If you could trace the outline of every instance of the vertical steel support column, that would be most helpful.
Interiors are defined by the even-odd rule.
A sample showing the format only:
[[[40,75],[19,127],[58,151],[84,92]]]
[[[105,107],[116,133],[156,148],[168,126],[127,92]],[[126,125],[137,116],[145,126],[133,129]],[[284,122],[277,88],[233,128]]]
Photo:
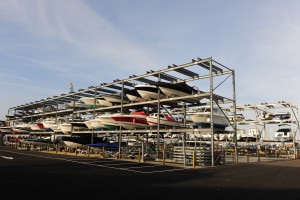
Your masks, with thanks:
[[[43,108],[42,115],[42,119],[44,119],[45,111],[45,102],[43,102]]]
[[[96,88],[95,86],[94,96],[94,100],[93,115],[93,119],[95,119],[95,110],[97,102],[96,100],[96,96],[97,92],[96,93]],[[94,127],[92,127],[91,143],[92,144],[94,144]]]
[[[160,139],[160,91],[159,87],[157,87],[158,93],[157,111],[157,160],[159,160],[159,155]],[[161,80],[161,75],[159,72],[158,77],[158,82],[162,81]]]
[[[214,166],[214,128],[213,124],[214,125],[213,108],[213,82],[212,65],[212,57],[210,57],[209,68],[210,66],[210,105],[211,111],[210,122],[211,138],[211,165]]]
[[[255,108],[255,126],[256,138],[255,136],[256,140],[256,149],[258,162],[260,162],[259,150],[258,145],[258,131],[259,133],[257,126],[257,111],[256,113],[257,107],[255,106],[254,110]]]
[[[298,134],[298,139],[299,137],[299,133],[300,129],[299,122],[299,107],[298,106],[296,107],[297,113],[296,117],[297,125],[297,131],[295,137],[296,141],[297,139],[297,132]],[[294,152],[295,150],[295,154],[293,155],[295,155],[295,159],[299,158],[298,157],[298,148],[296,151],[296,144],[293,145],[295,145]]]
[[[292,122],[291,128],[292,138],[293,146],[292,146],[294,150],[295,150],[295,136],[296,134],[294,132],[293,120],[294,122],[293,114],[291,117],[291,124]],[[292,110],[292,105],[290,102],[290,106]],[[295,151],[294,152],[294,159],[295,157]]]
[[[32,111],[31,118],[31,123],[33,120],[33,115],[32,117],[33,113],[33,106],[31,106],[31,113]]]
[[[236,114],[236,98],[235,81],[235,72],[236,71],[232,70],[232,79],[233,95],[233,101],[234,117],[234,135],[235,151],[234,149],[235,153],[235,163],[238,164],[238,159],[237,144],[238,146],[237,141],[237,131]]]
[[[56,100],[56,114],[55,123],[57,126],[58,122],[57,120],[58,116],[58,103],[59,105],[58,101],[58,97]],[[55,145],[55,139],[56,141],[55,131],[53,134],[53,148]]]
[[[72,116],[72,123],[74,121],[74,117],[75,103],[75,94],[73,91],[73,103]],[[73,131],[73,125],[71,125],[71,135]]]
[[[185,149],[186,143],[186,132],[184,132],[182,136],[183,148],[183,161],[185,167],[186,165],[186,153]],[[184,103],[184,128],[186,128],[186,103]]]
[[[118,143],[119,147],[119,160],[121,157],[121,148],[122,136],[121,131],[122,127],[120,125],[120,130],[118,138],[119,145]],[[121,116],[123,113],[123,107],[124,93],[124,81],[122,81],[122,85],[121,100]]]

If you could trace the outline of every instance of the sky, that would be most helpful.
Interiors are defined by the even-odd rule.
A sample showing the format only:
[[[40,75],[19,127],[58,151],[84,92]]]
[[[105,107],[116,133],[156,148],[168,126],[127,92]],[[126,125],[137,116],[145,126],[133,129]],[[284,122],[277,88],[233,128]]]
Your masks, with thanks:
[[[63,93],[69,93],[69,83],[72,82],[75,90],[83,89],[103,83],[109,83],[116,79],[125,79],[134,74],[139,76],[149,70],[165,69],[169,65],[187,63],[196,58],[212,58],[222,64],[235,70],[235,81],[237,104],[245,104],[249,103],[258,104],[262,102],[275,103],[283,100],[298,105],[300,98],[300,94],[298,88],[300,84],[300,58],[299,54],[300,44],[300,0],[256,0],[250,1],[228,0],[124,0],[120,1],[86,0],[0,0],[0,91],[0,118],[4,120],[9,108]]]

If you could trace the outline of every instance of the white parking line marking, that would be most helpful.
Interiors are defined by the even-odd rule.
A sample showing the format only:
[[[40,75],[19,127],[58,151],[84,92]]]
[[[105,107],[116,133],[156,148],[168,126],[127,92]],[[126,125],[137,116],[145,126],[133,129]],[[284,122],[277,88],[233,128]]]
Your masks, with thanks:
[[[1,156],[0,157],[7,159],[13,159],[13,157]]]

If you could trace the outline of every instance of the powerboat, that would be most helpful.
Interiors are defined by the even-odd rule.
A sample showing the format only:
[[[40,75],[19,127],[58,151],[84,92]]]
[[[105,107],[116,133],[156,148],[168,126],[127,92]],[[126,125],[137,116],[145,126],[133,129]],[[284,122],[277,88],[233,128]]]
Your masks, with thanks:
[[[79,99],[81,100],[79,101],[82,101],[85,105],[85,107],[89,108],[93,108],[94,106],[98,107],[102,105],[98,102],[98,99],[101,97],[96,97],[96,100],[95,97],[83,97]]]
[[[41,121],[41,122],[43,125],[45,129],[46,130],[56,132],[61,132],[61,129],[60,129],[58,124],[62,122],[58,119],[52,118],[47,118]]]
[[[120,129],[120,127],[119,123],[112,118],[114,116],[118,116],[121,114],[117,113],[115,114],[105,114],[97,116],[97,118],[103,126],[105,129],[112,130]]]
[[[293,140],[291,126],[290,124],[279,124],[278,126],[278,130],[276,131],[274,135],[274,139],[277,141],[284,142],[291,141]]]
[[[180,83],[173,83],[161,82],[157,82],[156,85],[167,97],[177,97],[186,96],[199,93],[200,91],[196,90],[195,88],[188,85],[184,82]],[[182,101],[187,101],[193,103],[199,103],[199,102],[201,98],[197,97],[193,97],[191,98],[185,99]]]
[[[88,145],[86,144],[97,143],[103,142],[107,139],[104,137],[93,137],[89,135],[67,135],[65,136],[61,136],[61,139],[66,146],[72,148],[78,148],[85,147]]]
[[[45,129],[45,128],[41,122],[29,122],[28,124],[30,127],[32,131],[44,131]]]
[[[160,127],[183,127],[183,125],[182,121],[176,120],[167,113],[160,113],[162,114],[155,113],[151,113],[150,115],[146,117],[147,121],[150,126],[157,126],[158,124],[158,115],[159,117]]]
[[[116,94],[101,94],[101,98],[102,97],[107,101],[112,103],[113,104],[121,104],[122,102],[122,95]],[[128,99],[124,94],[123,99],[123,103],[125,103],[123,104],[128,103]]]
[[[120,124],[118,125],[126,129],[138,129],[150,127],[147,121],[147,114],[144,112],[133,112],[129,114],[125,114],[113,115],[111,116],[114,121]]]
[[[72,129],[72,125],[68,122],[63,122],[65,123],[62,123],[58,125],[61,131],[65,134],[71,134]]]
[[[96,116],[95,119],[92,119],[88,120],[94,130],[103,130],[101,129],[105,128],[102,122],[100,122],[102,121],[98,119],[98,116]]]
[[[130,89],[132,90],[128,90],[124,91],[124,92],[128,99],[132,102],[144,102],[145,100],[136,89]]]
[[[158,92],[160,91],[160,98],[164,98],[166,96],[163,92],[159,90],[159,88],[155,85],[146,84],[142,84],[140,85],[136,85],[135,88],[142,98],[146,100],[157,100],[158,98]]]
[[[247,132],[243,129],[242,128],[243,132],[241,132],[240,139],[241,140],[243,141],[252,142],[260,139],[261,135],[259,129],[255,128],[251,128],[251,126],[248,130],[248,132]]]
[[[99,105],[105,107],[109,107],[113,106],[113,103],[109,101],[108,101],[104,98],[101,96],[97,98],[97,105]]]
[[[31,129],[30,125],[26,123],[19,123],[17,124],[13,126],[12,125],[12,130],[15,132],[22,134],[25,134],[30,133]]]
[[[194,125],[198,126],[202,128],[206,128],[210,127],[211,119],[211,107],[208,105],[204,105],[206,106],[199,106],[188,111],[187,112],[187,113],[191,119],[193,121]],[[214,119],[213,117],[214,128],[224,129],[229,126],[229,122],[227,119],[227,118],[222,111],[218,106],[216,106],[212,108],[213,115]]]

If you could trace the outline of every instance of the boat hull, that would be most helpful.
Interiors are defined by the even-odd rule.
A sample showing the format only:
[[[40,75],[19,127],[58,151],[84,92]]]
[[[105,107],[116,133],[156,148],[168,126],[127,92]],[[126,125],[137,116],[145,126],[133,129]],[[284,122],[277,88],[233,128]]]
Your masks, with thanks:
[[[208,115],[193,113],[194,114],[189,114],[190,117],[194,124],[194,125],[199,126],[203,128],[207,128],[210,127],[211,123],[210,122],[210,114]],[[219,116],[214,116],[214,119],[213,124],[214,128],[219,128],[223,129],[227,127],[229,124],[228,125],[228,121],[225,117]]]
[[[164,98],[165,96],[166,95],[162,93],[161,91],[159,96],[158,94],[159,88],[155,87],[157,86],[149,85],[139,85],[135,86],[135,88],[142,98],[146,100],[157,100],[159,98]]]

